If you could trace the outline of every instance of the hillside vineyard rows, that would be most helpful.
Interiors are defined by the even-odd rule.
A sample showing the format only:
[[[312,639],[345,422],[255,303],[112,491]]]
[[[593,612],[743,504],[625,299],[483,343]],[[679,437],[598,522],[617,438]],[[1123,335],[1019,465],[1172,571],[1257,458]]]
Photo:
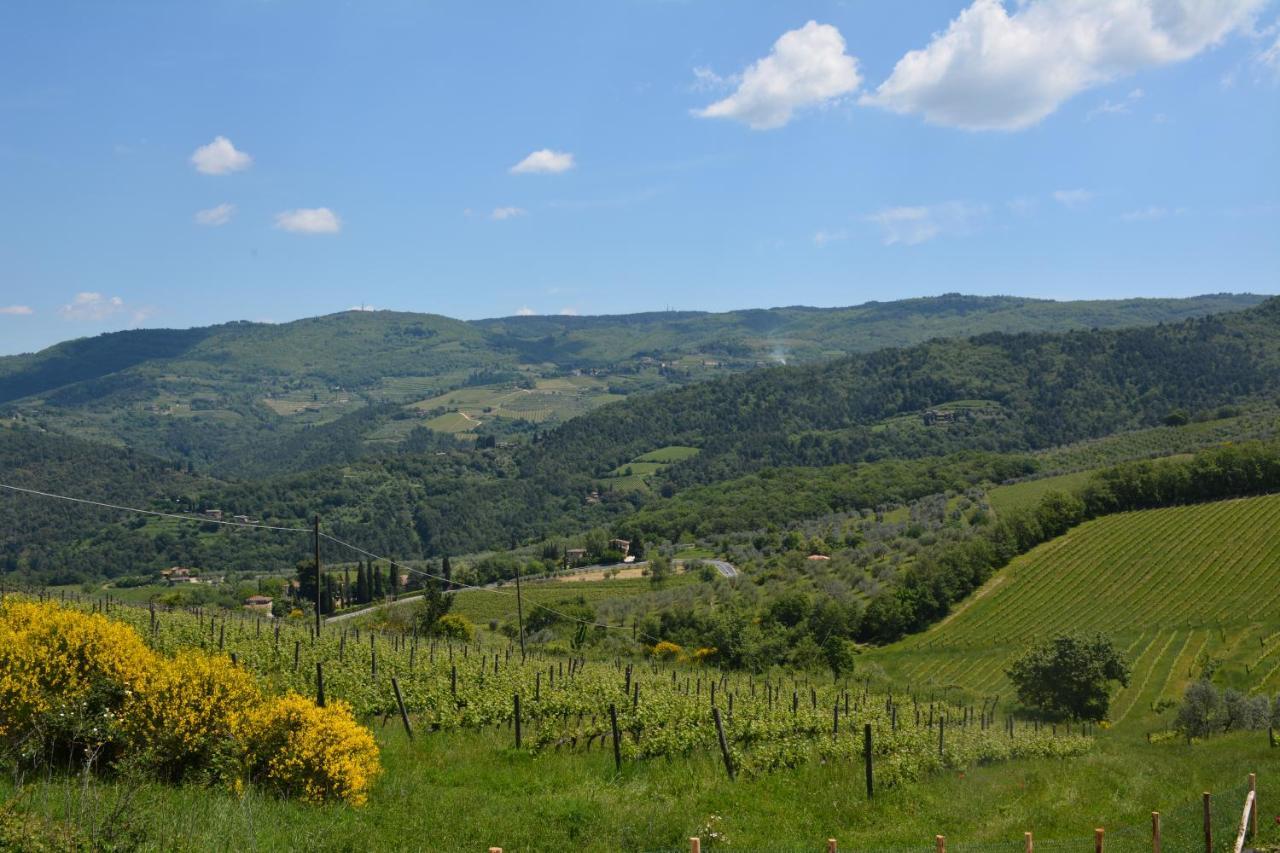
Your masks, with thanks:
[[[275,693],[317,694],[317,663],[322,671],[324,696],[348,701],[357,715],[385,722],[399,714],[392,678],[396,681],[413,727],[419,731],[508,727],[515,746],[516,696],[520,706],[521,748],[532,752],[611,749],[613,712],[617,714],[619,760],[632,761],[718,751],[715,714],[720,713],[734,774],[756,775],[813,761],[863,764],[866,727],[871,729],[876,785],[891,787],[943,768],[961,768],[1014,758],[1070,756],[1087,751],[1092,740],[1086,726],[1052,726],[995,716],[994,706],[947,703],[940,698],[870,690],[869,684],[757,679],[694,664],[650,662],[636,665],[532,654],[521,664],[518,647],[431,640],[330,626],[317,639],[313,629],[247,617],[113,605],[104,600],[67,605],[98,610],[133,626],[155,650],[168,654],[192,648],[230,655]]]
[[[1149,706],[1161,699],[1178,699],[1206,653],[1245,670],[1250,688],[1273,693],[1280,685],[1280,494],[1118,514],[1090,521],[1016,559],[938,626],[872,655],[903,681],[934,689],[953,687],[981,694],[1011,694],[1003,669],[1029,643],[1066,631],[1105,631],[1124,646],[1134,666],[1132,683],[1119,694],[1113,708],[1118,723],[1135,707]]]

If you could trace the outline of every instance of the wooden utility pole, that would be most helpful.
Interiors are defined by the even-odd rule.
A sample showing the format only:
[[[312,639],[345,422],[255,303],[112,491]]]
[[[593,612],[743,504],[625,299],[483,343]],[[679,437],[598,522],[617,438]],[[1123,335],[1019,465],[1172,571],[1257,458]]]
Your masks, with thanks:
[[[524,662],[525,658],[525,637],[523,627],[521,580],[519,561],[517,557],[515,572],[517,594],[518,624],[518,629],[521,652],[521,661]]]
[[[314,516],[313,529],[313,537],[315,568],[316,589],[315,604],[315,626],[317,637],[320,633],[322,622],[321,608],[322,592],[320,550],[320,521],[318,514]]]

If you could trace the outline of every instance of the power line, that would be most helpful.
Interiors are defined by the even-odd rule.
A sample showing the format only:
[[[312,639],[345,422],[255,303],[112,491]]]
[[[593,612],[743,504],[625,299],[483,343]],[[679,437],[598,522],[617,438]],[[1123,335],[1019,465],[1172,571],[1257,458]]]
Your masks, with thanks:
[[[51,493],[7,484],[0,483],[0,487],[15,492],[55,499],[116,510],[187,521],[218,524],[240,528],[253,528],[287,532],[311,533],[310,529],[284,527],[261,524],[253,522],[227,521],[205,517],[155,511]]]
[[[472,585],[417,569],[394,560],[365,550],[321,531],[320,536],[342,546],[350,549],[371,559],[384,561],[397,568],[445,583],[453,584],[462,588],[514,597],[512,593],[490,587]],[[536,602],[531,602],[531,606],[547,611],[567,620],[591,627],[595,627],[611,630],[628,630],[626,625],[613,625],[585,620]],[[659,638],[637,631],[637,636],[642,636],[655,642],[659,642]]]
[[[256,523],[218,520],[205,517],[162,512],[74,497],[1,483],[0,487],[14,492],[103,508],[187,521],[219,524],[237,528],[249,528],[314,535],[313,529],[267,525]],[[512,597],[512,593],[490,587],[473,585],[420,570],[366,550],[321,531],[319,536],[371,559],[383,561],[412,573],[463,588]],[[547,611],[569,621],[588,626],[612,630],[628,630],[626,625],[612,625],[582,619],[536,602],[531,602],[531,606]],[[637,631],[636,635],[658,643],[659,638]]]

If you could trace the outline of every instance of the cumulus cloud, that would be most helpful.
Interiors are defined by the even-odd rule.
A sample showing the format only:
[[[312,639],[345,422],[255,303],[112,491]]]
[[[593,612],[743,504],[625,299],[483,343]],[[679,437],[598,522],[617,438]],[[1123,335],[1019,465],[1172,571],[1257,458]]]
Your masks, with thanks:
[[[1067,189],[1054,191],[1052,194],[1053,199],[1063,206],[1070,208],[1076,208],[1088,203],[1095,194],[1087,189]]]
[[[104,294],[97,292],[79,292],[70,303],[63,305],[58,312],[66,319],[76,321],[102,321],[125,310],[124,301],[118,296],[108,298]]]
[[[971,205],[956,201],[918,206],[903,206],[886,209],[866,217],[869,221],[881,226],[883,233],[882,241],[886,245],[916,245],[926,242],[944,234],[963,234],[971,230],[976,219],[986,212],[985,207]]]
[[[206,226],[219,226],[227,224],[231,219],[236,209],[234,204],[222,203],[214,207],[197,211],[194,217],[195,223]]]
[[[578,316],[579,312],[577,308],[569,306],[567,306],[559,310],[560,316]]]
[[[727,118],[742,122],[754,129],[773,129],[787,124],[797,109],[822,105],[857,90],[861,83],[857,59],[845,53],[846,42],[836,27],[809,20],[803,27],[784,33],[775,43],[769,55],[755,62],[741,74],[741,82],[732,94],[695,112],[697,116],[708,118]],[[716,82],[723,78],[698,74],[695,68],[695,75],[708,82]]]
[[[519,316],[535,316],[536,312],[531,308],[527,306],[522,306],[517,310],[516,315]]]
[[[491,219],[499,221],[526,215],[527,211],[521,208],[513,206],[496,207],[490,214]]]
[[[30,306],[22,305],[10,305],[8,306],[0,306],[0,315],[21,316],[33,315],[34,311]]]
[[[574,167],[575,159],[573,153],[555,151],[551,149],[540,149],[529,154],[522,160],[509,169],[512,174],[547,173],[551,174],[562,173]]]
[[[1147,68],[1186,60],[1226,39],[1233,32],[1248,30],[1265,0],[1017,0],[1011,13],[1001,0],[975,0],[923,49],[911,51],[899,60],[889,78],[861,101],[900,113],[918,114],[936,124],[978,130],[1018,130],[1034,125],[1081,91]]]
[[[845,240],[848,236],[846,232],[842,230],[831,231],[825,230],[820,230],[814,234],[812,239],[815,245],[821,248],[831,243]]]
[[[319,208],[301,208],[280,212],[275,217],[276,227],[293,233],[312,234],[335,234],[341,230],[341,221],[333,211],[326,207]]]
[[[196,170],[203,174],[222,175],[244,170],[252,165],[252,157],[243,151],[237,150],[231,141],[223,136],[217,136],[212,142],[196,149],[190,159]]]

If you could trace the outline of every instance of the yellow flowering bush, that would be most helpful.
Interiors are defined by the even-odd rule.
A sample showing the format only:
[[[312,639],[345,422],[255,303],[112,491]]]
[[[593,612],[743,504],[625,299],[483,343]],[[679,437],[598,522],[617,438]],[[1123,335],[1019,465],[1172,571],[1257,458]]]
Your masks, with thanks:
[[[683,648],[677,644],[666,640],[657,642],[652,648],[650,653],[655,657],[662,660],[672,660],[683,656]]]
[[[275,787],[287,794],[312,802],[339,799],[354,805],[363,805],[367,800],[369,787],[381,770],[377,746],[370,732],[356,721],[346,703],[336,701],[322,708],[295,693],[262,704],[252,715],[249,722],[248,762],[252,779]]]
[[[197,651],[184,651],[172,658],[159,661],[156,671],[145,688],[134,694],[124,706],[123,727],[132,748],[147,751],[158,769],[177,779],[191,770],[211,768],[221,759],[230,759],[236,752],[236,743],[249,735],[246,726],[252,710],[263,702],[262,696],[252,676],[233,665],[227,657],[210,655]]]
[[[0,739],[33,755],[39,750],[108,743],[118,718],[120,707],[129,696],[145,688],[158,658],[131,628],[96,614],[85,614],[57,606],[10,599],[0,606]]]
[[[107,762],[128,750],[130,755],[175,780],[198,772],[242,786],[244,775],[314,803],[335,798],[358,806],[367,801],[369,786],[380,771],[379,752],[371,733],[357,722],[347,704],[336,701],[324,709],[297,695],[265,699],[252,676],[223,656],[191,650],[167,658],[150,649],[130,626],[61,606],[10,598],[0,604],[0,752],[8,749],[30,764],[100,746]]]

